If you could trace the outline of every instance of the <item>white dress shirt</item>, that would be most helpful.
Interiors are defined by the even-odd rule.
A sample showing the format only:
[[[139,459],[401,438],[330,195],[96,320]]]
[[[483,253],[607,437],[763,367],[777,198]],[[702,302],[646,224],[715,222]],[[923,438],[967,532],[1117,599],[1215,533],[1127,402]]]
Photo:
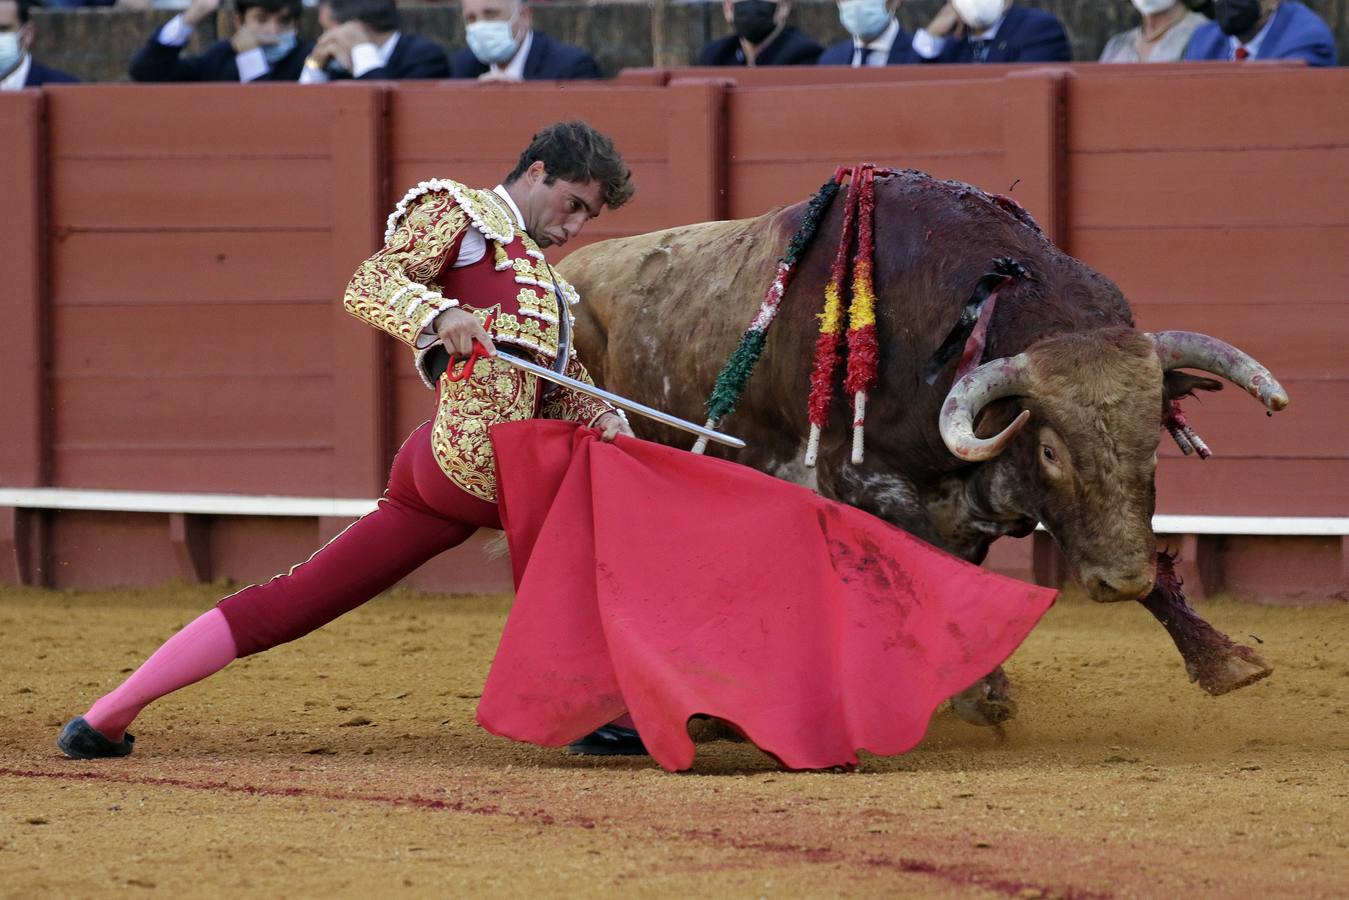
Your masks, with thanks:
[[[22,89],[25,85],[31,66],[32,58],[30,54],[23,53],[20,61],[13,71],[0,80],[0,90],[11,91]]]
[[[1229,35],[1229,44],[1230,58],[1236,59],[1236,52],[1238,48],[1244,46],[1249,54],[1248,59],[1259,59],[1259,50],[1276,16],[1272,14],[1267,22],[1250,42],[1243,45],[1237,37]]]
[[[396,31],[380,45],[376,45],[372,42],[365,42],[354,46],[351,52],[352,72],[353,78],[359,78],[373,70],[387,66],[401,36],[401,32]],[[298,82],[304,84],[325,83],[330,80],[329,73],[306,65]]]
[[[945,48],[948,38],[940,38],[932,36],[925,28],[919,28],[913,37],[913,48],[918,55],[926,59],[933,59],[939,56]],[[987,29],[968,39],[989,42],[993,40],[1006,17],[1005,13]]]
[[[253,81],[266,75],[271,69],[261,48],[256,47],[235,56],[240,82],[244,83]],[[194,31],[194,27],[186,23],[181,13],[169,21],[160,29],[157,38],[160,43],[169,46],[181,47],[186,45]]]
[[[494,76],[503,74],[514,80],[524,80],[524,70],[526,61],[532,45],[532,29],[527,32],[516,53],[505,67],[495,64],[491,64],[489,70]]]
[[[900,26],[896,18],[892,16],[886,29],[877,37],[864,45],[854,36],[854,43],[853,56],[851,66],[855,68],[865,66],[878,67],[887,65],[892,47],[900,32]]]

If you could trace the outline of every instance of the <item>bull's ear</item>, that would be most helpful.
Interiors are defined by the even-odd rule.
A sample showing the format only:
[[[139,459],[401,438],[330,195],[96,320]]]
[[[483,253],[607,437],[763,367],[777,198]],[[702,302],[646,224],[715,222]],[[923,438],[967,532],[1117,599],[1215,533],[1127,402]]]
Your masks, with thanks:
[[[1195,390],[1212,391],[1220,391],[1223,387],[1222,383],[1216,380],[1193,375],[1179,371],[1169,371],[1164,374],[1164,397],[1166,401],[1178,400],[1185,397],[1193,396]]]

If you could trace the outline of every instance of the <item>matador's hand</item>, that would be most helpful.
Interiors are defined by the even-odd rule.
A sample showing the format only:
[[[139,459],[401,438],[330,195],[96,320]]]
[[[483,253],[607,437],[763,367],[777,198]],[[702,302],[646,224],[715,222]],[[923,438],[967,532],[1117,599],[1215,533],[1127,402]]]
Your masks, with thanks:
[[[435,319],[433,326],[441,343],[452,356],[466,357],[471,353],[474,340],[482,344],[485,350],[490,353],[495,353],[494,344],[478,318],[465,310],[458,308],[452,308],[443,312]]]
[[[595,425],[601,432],[601,440],[605,442],[612,442],[616,436],[621,435],[628,437],[635,437],[627,421],[615,412],[607,412],[596,421]]]

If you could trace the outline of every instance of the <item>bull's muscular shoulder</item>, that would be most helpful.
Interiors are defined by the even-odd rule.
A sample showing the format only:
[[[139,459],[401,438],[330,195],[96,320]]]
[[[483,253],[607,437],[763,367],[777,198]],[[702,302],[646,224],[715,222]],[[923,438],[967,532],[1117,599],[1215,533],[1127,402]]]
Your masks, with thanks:
[[[392,237],[400,221],[408,211],[430,195],[439,195],[450,198],[467,216],[471,224],[486,238],[506,244],[513,239],[515,228],[511,215],[493,191],[470,188],[458,182],[448,179],[431,179],[419,183],[405,194],[388,218],[385,235],[386,243]]]

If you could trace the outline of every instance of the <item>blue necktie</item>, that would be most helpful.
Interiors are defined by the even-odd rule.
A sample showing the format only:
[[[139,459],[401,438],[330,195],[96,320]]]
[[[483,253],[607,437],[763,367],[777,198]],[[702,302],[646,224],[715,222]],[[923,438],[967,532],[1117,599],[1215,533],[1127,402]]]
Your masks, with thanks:
[[[989,52],[991,42],[987,40],[971,40],[972,56],[972,61],[978,63],[985,62]]]

